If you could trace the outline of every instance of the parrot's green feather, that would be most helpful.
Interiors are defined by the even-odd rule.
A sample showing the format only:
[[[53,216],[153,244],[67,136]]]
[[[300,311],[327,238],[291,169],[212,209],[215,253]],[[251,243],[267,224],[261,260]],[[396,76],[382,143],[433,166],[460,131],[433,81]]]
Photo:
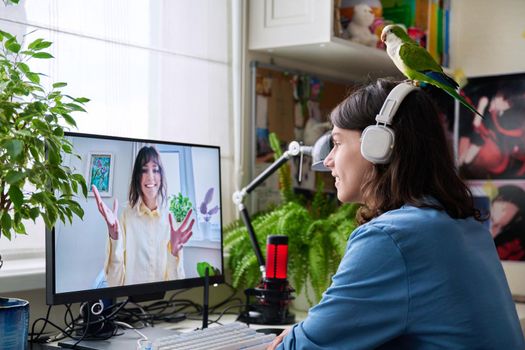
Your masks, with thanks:
[[[409,67],[413,70],[422,72],[423,71],[433,71],[443,73],[443,70],[441,66],[437,64],[430,54],[426,50],[420,46],[416,44],[408,43],[404,43],[400,48],[399,55],[404,64]]]
[[[468,101],[455,90],[449,86],[446,85],[436,80],[431,78],[424,74],[417,72],[413,70],[410,70],[410,77],[407,73],[407,75],[410,79],[430,84],[439,88],[443,90],[456,99],[471,111],[476,114],[483,118],[483,115],[478,112]]]
[[[392,33],[402,41],[402,43],[399,48],[398,55],[393,54],[389,52],[390,57],[396,64],[404,75],[408,78],[412,80],[430,84],[443,90],[456,99],[471,111],[479,116],[483,117],[467,100],[456,91],[457,83],[456,81],[444,73],[442,68],[434,59],[427,50],[420,46],[410,38],[406,32],[400,26],[391,26],[387,33]],[[388,25],[385,29],[390,27]]]

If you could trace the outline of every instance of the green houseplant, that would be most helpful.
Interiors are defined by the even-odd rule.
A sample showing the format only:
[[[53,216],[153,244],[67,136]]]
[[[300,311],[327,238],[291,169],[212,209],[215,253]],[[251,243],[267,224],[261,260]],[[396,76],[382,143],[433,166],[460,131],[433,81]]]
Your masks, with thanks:
[[[354,219],[358,206],[353,204],[347,204],[337,207],[334,200],[330,199],[322,190],[324,184],[320,183],[311,204],[305,205],[304,200],[293,193],[289,165],[285,164],[279,171],[280,188],[282,199],[282,204],[267,212],[255,216],[252,222],[258,242],[264,254],[268,235],[275,234],[281,234],[289,236],[289,273],[292,285],[298,293],[304,293],[310,304],[318,302],[324,292],[329,285],[345,250],[347,238],[357,225]],[[246,228],[241,221],[236,221],[226,228],[225,246],[229,253],[228,264],[233,273],[232,282],[235,287],[251,287],[256,285],[260,279],[259,267],[251,246]],[[271,133],[270,142],[277,158],[282,154],[276,135]],[[312,287],[312,298],[307,288]]]
[[[54,57],[44,50],[53,44],[40,38],[25,45],[26,36],[19,42],[17,38],[11,34],[0,30],[0,240],[5,236],[8,240],[17,234],[26,234],[25,220],[35,220],[41,216],[47,226],[53,226],[57,220],[71,221],[74,215],[83,217],[83,210],[74,199],[74,195],[79,192],[87,197],[87,186],[82,175],[73,173],[69,168],[62,165],[62,155],[74,153],[72,146],[63,133],[65,128],[76,125],[71,113],[77,111],[84,111],[82,105],[89,100],[85,98],[74,98],[63,93],[62,89],[68,84],[61,82],[56,83],[48,90],[41,81],[42,74],[32,71],[28,64],[31,59],[49,59]],[[14,298],[0,298],[0,337],[7,348],[25,348],[27,341],[29,314],[28,301]],[[19,0],[4,0],[5,5],[16,4]],[[4,328],[5,323],[17,321]]]
[[[74,215],[83,217],[83,210],[74,199],[74,195],[79,192],[87,196],[87,188],[83,175],[72,173],[71,169],[61,165],[63,154],[75,154],[72,145],[64,135],[65,128],[77,126],[71,113],[78,111],[85,111],[82,105],[89,99],[70,97],[61,91],[68,84],[61,82],[54,83],[49,90],[41,82],[41,74],[31,70],[27,62],[33,59],[49,59],[54,57],[44,50],[53,44],[40,38],[26,44],[7,32],[0,31],[0,217],[1,235],[10,239],[15,234],[26,234],[24,220],[42,217],[46,225],[51,226],[58,220],[71,221]],[[61,194],[49,190],[50,185]]]
[[[174,219],[179,223],[183,221],[183,220],[189,211],[192,207],[192,203],[188,197],[185,196],[184,197],[180,191],[179,194],[171,196],[169,204],[169,210],[173,215]]]

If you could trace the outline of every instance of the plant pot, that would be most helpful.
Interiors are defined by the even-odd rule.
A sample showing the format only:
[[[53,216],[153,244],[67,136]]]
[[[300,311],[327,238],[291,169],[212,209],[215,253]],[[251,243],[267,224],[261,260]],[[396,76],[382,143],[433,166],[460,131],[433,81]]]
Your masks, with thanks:
[[[308,299],[314,303],[315,299],[315,295],[313,291],[313,287],[311,285],[310,281],[308,280],[305,286],[299,295],[296,292],[295,298],[292,302],[292,308],[300,311],[307,312],[311,307],[315,305],[309,303]]]
[[[29,323],[29,302],[25,300],[14,298],[0,298],[0,335],[1,349],[6,350],[16,350],[27,349],[27,342]]]
[[[208,222],[204,221],[200,221],[199,224],[199,229],[202,235],[202,238],[205,240],[209,240],[211,236],[211,224]]]

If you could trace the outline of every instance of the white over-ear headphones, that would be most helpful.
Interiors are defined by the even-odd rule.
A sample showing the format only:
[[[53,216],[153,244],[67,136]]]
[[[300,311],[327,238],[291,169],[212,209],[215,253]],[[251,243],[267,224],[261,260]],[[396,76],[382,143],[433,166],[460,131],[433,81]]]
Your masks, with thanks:
[[[385,164],[389,162],[394,144],[394,133],[392,129],[388,127],[392,122],[393,118],[404,98],[412,91],[419,88],[407,82],[403,82],[394,87],[389,94],[375,119],[378,124],[369,126],[362,132],[361,139],[361,155],[367,160],[375,164]]]

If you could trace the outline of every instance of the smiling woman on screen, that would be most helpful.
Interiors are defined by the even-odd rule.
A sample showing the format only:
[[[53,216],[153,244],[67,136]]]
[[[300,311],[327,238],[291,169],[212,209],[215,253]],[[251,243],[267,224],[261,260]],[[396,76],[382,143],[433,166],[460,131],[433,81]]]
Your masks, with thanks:
[[[98,209],[107,224],[108,234],[107,256],[105,266],[105,273],[107,282],[110,287],[138,283],[143,283],[179,279],[184,278],[183,260],[183,245],[191,238],[194,219],[189,222],[192,211],[188,212],[181,225],[177,228],[171,213],[166,209],[166,181],[159,153],[154,147],[145,146],[138,153],[134,164],[128,197],[129,201],[119,218],[118,215],[118,199],[114,200],[113,209],[109,209],[101,199],[97,187],[92,186]]]

